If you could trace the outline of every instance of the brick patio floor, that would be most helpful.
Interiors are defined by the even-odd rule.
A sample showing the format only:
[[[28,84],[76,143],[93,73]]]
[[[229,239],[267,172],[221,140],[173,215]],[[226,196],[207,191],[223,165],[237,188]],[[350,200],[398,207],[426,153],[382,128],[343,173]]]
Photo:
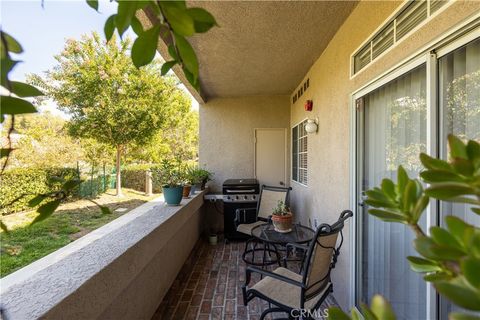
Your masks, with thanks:
[[[268,304],[258,299],[249,302],[248,307],[244,306],[241,288],[245,280],[245,264],[241,258],[245,243],[232,243],[226,244],[220,243],[214,246],[210,245],[201,239],[196,245],[152,319],[153,320],[173,319],[177,320],[184,319],[195,319],[199,320],[214,319],[258,320],[262,311],[268,308]],[[338,305],[331,294],[320,308],[323,309],[332,305]],[[258,275],[253,275],[251,285],[259,279]],[[286,314],[278,314],[279,317],[285,318]]]

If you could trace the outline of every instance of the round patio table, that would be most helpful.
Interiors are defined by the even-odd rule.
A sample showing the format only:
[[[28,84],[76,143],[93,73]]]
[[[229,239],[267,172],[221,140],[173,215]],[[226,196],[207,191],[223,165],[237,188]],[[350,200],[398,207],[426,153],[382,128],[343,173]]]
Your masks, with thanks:
[[[263,248],[259,250],[256,246],[252,249],[246,250],[244,254],[244,261],[250,264],[260,266],[265,266],[273,264],[281,265],[281,259],[278,246],[285,246],[289,243],[303,244],[308,243],[314,238],[315,231],[308,227],[298,224],[294,224],[291,231],[287,233],[282,233],[275,231],[273,224],[270,222],[256,227],[252,229],[252,235],[255,239],[257,243],[263,244]],[[256,261],[255,256],[255,251],[263,251],[263,259],[259,262]],[[251,259],[248,259],[246,256],[251,254]]]
[[[272,223],[267,224],[259,225],[252,230],[252,235],[263,242],[273,244],[285,246],[288,243],[293,243],[302,244],[307,243],[311,241],[315,233],[311,228],[298,224],[294,224],[291,231],[287,233],[282,233],[275,231],[274,227]]]

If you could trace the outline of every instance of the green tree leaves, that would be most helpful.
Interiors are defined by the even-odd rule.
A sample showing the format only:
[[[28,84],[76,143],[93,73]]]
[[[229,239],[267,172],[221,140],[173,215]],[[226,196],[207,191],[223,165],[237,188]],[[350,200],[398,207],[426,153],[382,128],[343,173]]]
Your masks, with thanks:
[[[391,306],[386,299],[379,295],[375,295],[372,299],[370,307],[362,303],[360,307],[362,314],[359,314],[356,309],[351,309],[351,317],[338,308],[337,307],[329,308],[328,317],[329,320],[345,320],[349,319],[358,320],[362,319],[367,320],[395,320],[396,318]]]
[[[186,6],[184,1],[161,1],[160,4],[161,10],[165,18],[170,26],[174,31],[176,33],[183,36],[192,36],[195,32],[194,21],[187,10]]]
[[[33,104],[25,100],[18,98],[10,96],[5,96],[1,95],[0,98],[0,102],[1,106],[0,115],[4,115],[6,114],[13,115],[30,113],[34,113],[37,111]]]
[[[2,123],[5,119],[4,115],[12,115],[30,113],[35,113],[36,109],[31,102],[20,98],[39,96],[43,94],[40,90],[30,85],[20,82],[9,80],[9,73],[18,62],[11,59],[10,53],[19,54],[23,52],[22,47],[16,39],[2,30],[0,30],[0,35],[1,39],[0,43],[1,65],[0,71],[1,73],[1,85],[8,93],[8,95],[1,94],[0,101],[1,106],[0,111],[0,123]],[[19,99],[12,94],[20,97]]]
[[[155,56],[156,51],[157,47],[157,40],[159,36],[160,26],[156,26],[146,31],[141,33],[135,41],[133,45],[131,54],[134,65],[138,68],[148,64],[152,61]]]
[[[118,1],[118,11],[115,17],[115,25],[121,37],[131,24],[132,18],[137,10],[137,1]]]
[[[116,29],[121,37],[130,26],[138,37],[134,42],[131,54],[134,65],[138,68],[148,65],[154,59],[161,30],[164,38],[169,48],[168,52],[173,60],[166,63],[162,70],[162,74],[166,74],[174,65],[179,64],[182,68],[186,78],[193,87],[198,91],[200,88],[198,79],[199,75],[198,59],[194,50],[186,38],[197,33],[205,33],[218,24],[212,14],[202,8],[187,8],[184,0],[172,1],[139,1],[117,0],[118,4],[117,14],[110,16],[105,23],[104,30],[107,41],[111,39]],[[137,10],[147,8],[152,13],[157,14],[157,21],[150,29],[145,30],[135,15]],[[98,1],[87,1],[88,5],[98,11]]]
[[[44,94],[40,90],[33,86],[22,82],[14,81],[10,81],[11,85],[12,93],[13,93],[19,97],[25,98],[26,97],[34,97],[41,96]]]
[[[191,9],[186,9],[188,10],[188,14],[193,18],[195,31],[198,33],[204,33],[208,31],[214,26],[218,26],[215,19],[212,14],[209,13],[209,12],[202,8],[189,8]]]
[[[99,5],[98,0],[86,0],[87,4],[92,8],[97,11],[98,11]]]
[[[398,183],[396,185],[391,179],[382,179],[381,188],[376,188],[366,191],[367,198],[365,203],[374,208],[369,210],[370,214],[385,221],[401,223],[411,225],[416,231],[418,221],[422,213],[428,205],[429,201],[429,197],[424,195],[421,183],[417,180],[409,178],[405,170],[400,166],[397,173],[397,179]]]
[[[115,28],[116,14],[112,15],[106,20],[104,27],[104,31],[107,41],[110,41],[115,31]]]
[[[429,196],[441,200],[446,200],[454,202],[480,205],[480,144],[472,139],[466,143],[451,134],[448,138],[450,153],[450,162],[444,161],[439,159],[435,159],[422,153],[420,157],[423,165],[427,168],[420,175],[423,180],[432,185],[424,192]],[[472,211],[480,215],[480,211],[477,208],[473,208]]]

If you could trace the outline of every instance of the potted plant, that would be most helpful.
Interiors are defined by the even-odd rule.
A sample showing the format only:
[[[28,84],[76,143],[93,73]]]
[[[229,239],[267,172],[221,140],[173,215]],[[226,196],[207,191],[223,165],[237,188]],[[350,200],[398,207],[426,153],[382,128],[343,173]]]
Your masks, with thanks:
[[[182,175],[180,166],[179,162],[165,160],[162,162],[161,171],[161,178],[162,188],[164,196],[165,202],[169,205],[179,205],[182,199],[183,194]]]
[[[283,201],[278,201],[277,207],[273,209],[272,215],[271,219],[274,226],[275,231],[282,233],[287,233],[292,230],[293,216],[290,210]]]
[[[191,183],[195,185],[195,189],[197,189],[204,190],[205,188],[206,183],[212,179],[213,174],[207,170],[199,168],[200,167],[190,167],[187,172],[188,179],[189,179]]]
[[[182,168],[182,178],[184,183],[183,184],[183,196],[184,198],[188,198],[190,197],[190,193],[192,190],[192,178],[190,174],[191,168],[192,167],[186,167]]]
[[[209,235],[209,243],[212,245],[217,245],[218,241],[218,236],[217,231],[216,233],[214,229],[211,229]]]

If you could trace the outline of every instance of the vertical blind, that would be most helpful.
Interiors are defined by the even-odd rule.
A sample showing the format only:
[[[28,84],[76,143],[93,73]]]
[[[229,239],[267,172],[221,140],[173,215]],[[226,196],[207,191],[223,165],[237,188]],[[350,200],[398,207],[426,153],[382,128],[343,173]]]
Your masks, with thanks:
[[[443,152],[442,156],[444,159],[448,156],[447,135],[451,133],[465,140],[473,139],[480,143],[480,38],[468,44],[443,57],[439,61],[439,66],[440,108],[443,115],[443,136],[441,142],[443,145]],[[443,224],[446,215],[455,215],[473,225],[480,226],[480,216],[470,211],[471,205],[461,204],[442,203],[440,207],[441,213],[440,215],[441,219],[440,223]],[[440,305],[442,318],[446,319],[449,312],[459,310],[442,298]]]
[[[365,188],[369,189],[379,185],[384,177],[396,180],[398,165],[403,165],[411,177],[418,176],[421,166],[418,155],[426,150],[426,69],[424,65],[416,69],[378,89],[364,97],[365,107],[363,167]],[[366,207],[361,219],[361,268],[360,301],[368,301],[376,293],[382,294],[389,300],[399,319],[426,319],[426,285],[419,275],[411,270],[405,257],[416,254],[411,244],[414,238],[413,233],[403,225],[394,223],[387,223],[367,214]]]

